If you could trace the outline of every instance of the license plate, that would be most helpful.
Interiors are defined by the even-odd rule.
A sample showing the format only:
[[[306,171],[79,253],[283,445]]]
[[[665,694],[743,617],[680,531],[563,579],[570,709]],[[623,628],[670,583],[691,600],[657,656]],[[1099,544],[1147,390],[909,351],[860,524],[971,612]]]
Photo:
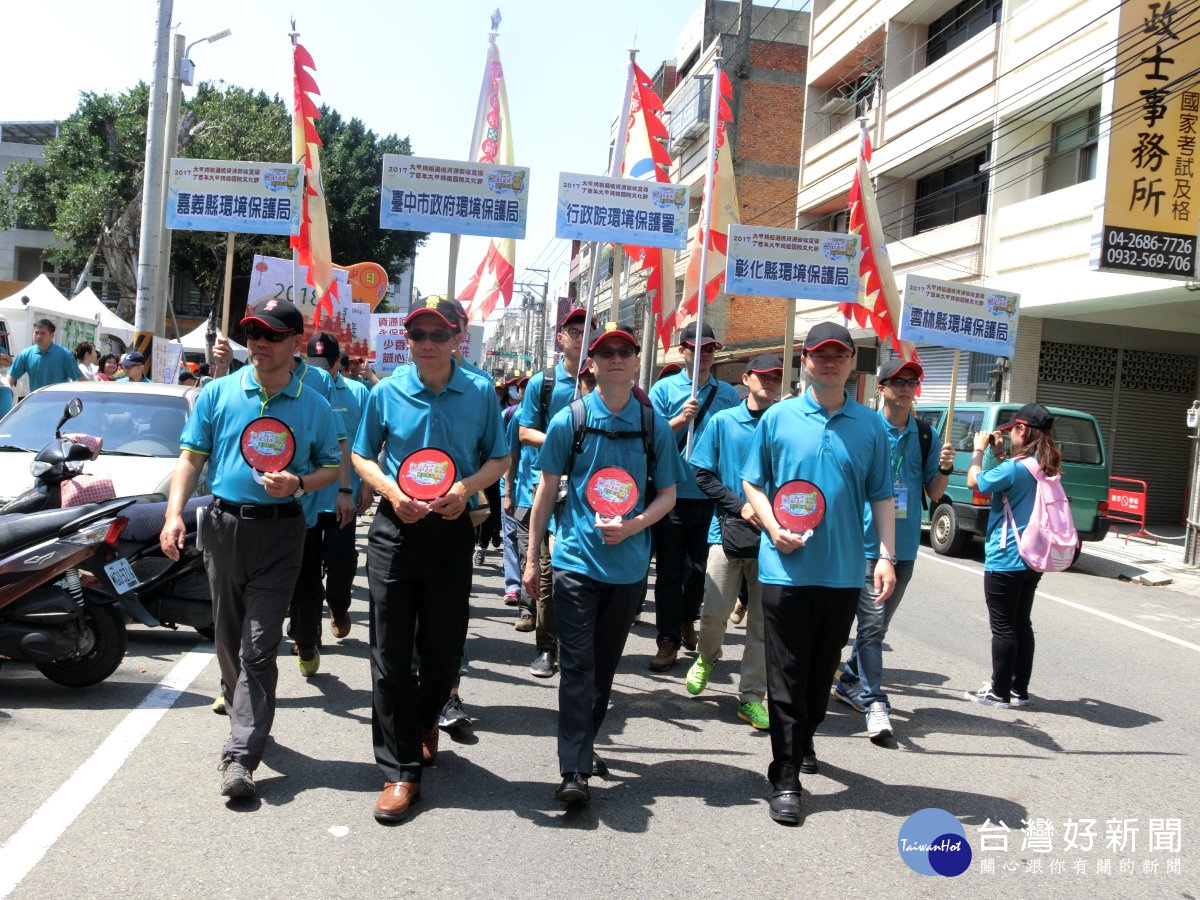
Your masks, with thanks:
[[[127,560],[123,559],[118,559],[104,566],[105,571],[118,594],[123,594],[139,586],[139,582]]]

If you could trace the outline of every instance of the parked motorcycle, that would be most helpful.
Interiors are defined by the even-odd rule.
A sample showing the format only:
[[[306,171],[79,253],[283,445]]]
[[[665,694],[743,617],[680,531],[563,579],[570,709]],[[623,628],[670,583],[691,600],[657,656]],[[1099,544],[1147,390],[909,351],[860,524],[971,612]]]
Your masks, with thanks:
[[[187,528],[186,542],[178,560],[172,560],[163,553],[158,539],[165,521],[166,503],[138,503],[124,511],[129,521],[119,541],[93,560],[88,572],[102,589],[119,597],[131,616],[144,624],[172,628],[190,626],[210,641],[213,637],[212,601],[209,581],[204,567],[202,551],[197,547],[197,515],[213,501],[211,496],[192,498],[186,505],[183,515]]]
[[[62,417],[56,426],[53,439],[37,453],[30,467],[35,482],[32,487],[0,508],[0,515],[57,509],[63,506],[63,484],[83,476],[84,463],[97,457],[103,440],[87,435],[62,435],[62,426],[83,411],[82,399],[75,397],[67,403]],[[106,479],[102,479],[97,495],[84,498],[95,502],[113,497],[112,484]],[[73,500],[64,505],[81,505]]]
[[[127,521],[120,513],[133,501],[119,500],[40,512],[0,516],[0,658],[33,662],[42,673],[56,683],[73,688],[99,684],[116,670],[126,653],[125,616],[115,596],[81,584],[80,568],[102,549],[114,547]]]

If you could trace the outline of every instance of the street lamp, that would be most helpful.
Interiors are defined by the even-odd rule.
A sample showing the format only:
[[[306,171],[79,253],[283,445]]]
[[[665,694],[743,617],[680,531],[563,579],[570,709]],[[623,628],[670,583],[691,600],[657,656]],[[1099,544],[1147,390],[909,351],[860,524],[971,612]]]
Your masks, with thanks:
[[[178,134],[182,84],[192,86],[196,68],[188,56],[192,48],[199,44],[215,42],[231,35],[231,29],[226,29],[185,45],[186,37],[177,33],[174,38],[173,51],[174,64],[170,78],[162,175],[162,213],[160,220],[159,264],[155,287],[155,296],[159,305],[159,314],[155,326],[156,333],[163,333],[165,329],[163,319],[168,308],[174,317],[173,307],[168,296],[169,284],[169,266],[171,246],[171,233],[165,226],[166,208],[169,196],[166,186],[169,182],[170,162],[178,151]]]

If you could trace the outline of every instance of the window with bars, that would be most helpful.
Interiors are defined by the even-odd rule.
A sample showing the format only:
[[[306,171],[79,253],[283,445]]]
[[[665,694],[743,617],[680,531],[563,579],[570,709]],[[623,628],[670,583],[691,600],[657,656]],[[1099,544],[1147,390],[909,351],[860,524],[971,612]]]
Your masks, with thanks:
[[[988,175],[982,170],[989,158],[989,149],[987,148],[917,181],[914,222],[914,233],[918,233],[965,219],[984,214],[987,206]]]

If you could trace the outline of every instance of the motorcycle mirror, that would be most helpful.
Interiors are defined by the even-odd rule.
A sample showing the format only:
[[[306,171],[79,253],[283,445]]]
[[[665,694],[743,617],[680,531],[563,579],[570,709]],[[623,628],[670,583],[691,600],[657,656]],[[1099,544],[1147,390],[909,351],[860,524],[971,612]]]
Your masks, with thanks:
[[[61,427],[70,419],[76,417],[81,414],[83,407],[82,401],[78,396],[70,400],[66,405],[64,409],[63,415],[56,427],[55,434],[56,437],[61,437]]]

